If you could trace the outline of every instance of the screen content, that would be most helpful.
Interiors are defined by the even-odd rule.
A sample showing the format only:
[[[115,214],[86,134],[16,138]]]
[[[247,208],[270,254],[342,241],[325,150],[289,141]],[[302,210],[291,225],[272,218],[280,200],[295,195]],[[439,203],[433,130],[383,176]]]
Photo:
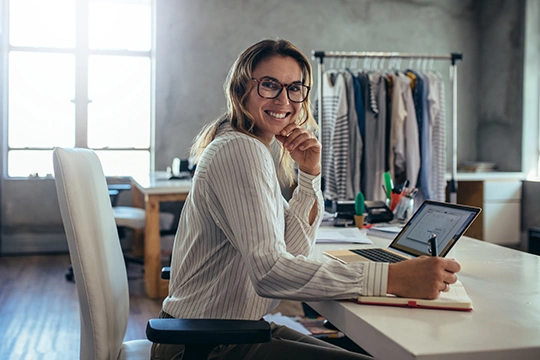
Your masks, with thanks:
[[[433,234],[435,234],[439,253],[455,238],[459,237],[477,214],[469,210],[448,207],[434,204],[425,204],[410,221],[408,226],[394,244],[400,247],[406,247],[430,256],[429,248],[430,248],[429,240]]]

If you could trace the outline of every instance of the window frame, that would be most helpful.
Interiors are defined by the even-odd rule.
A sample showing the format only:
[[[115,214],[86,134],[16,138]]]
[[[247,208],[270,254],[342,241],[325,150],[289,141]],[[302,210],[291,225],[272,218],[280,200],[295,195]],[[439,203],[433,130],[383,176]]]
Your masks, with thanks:
[[[3,21],[3,25],[0,29],[0,49],[2,53],[0,64],[4,81],[0,85],[0,105],[2,113],[0,124],[1,133],[0,142],[2,155],[0,161],[0,168],[4,179],[45,179],[49,176],[34,177],[30,176],[10,176],[8,172],[8,155],[10,151],[41,150],[51,150],[55,147],[9,147],[9,56],[12,51],[32,53],[46,53],[69,54],[73,55],[75,60],[75,96],[72,100],[75,108],[74,114],[75,130],[75,147],[88,148],[93,150],[122,151],[147,151],[149,155],[149,172],[153,172],[155,168],[155,133],[156,75],[155,54],[156,32],[156,0],[150,0],[151,12],[151,46],[148,51],[132,50],[89,49],[89,43],[88,18],[90,0],[75,0],[75,28],[76,34],[75,47],[68,49],[64,48],[16,46],[9,44],[9,25],[10,21],[9,10],[10,0],[0,0],[0,17]],[[95,55],[137,57],[145,57],[149,59],[150,65],[150,80],[149,147],[110,147],[94,148],[88,147],[88,105],[91,101],[88,95],[89,84],[88,75],[89,58]]]

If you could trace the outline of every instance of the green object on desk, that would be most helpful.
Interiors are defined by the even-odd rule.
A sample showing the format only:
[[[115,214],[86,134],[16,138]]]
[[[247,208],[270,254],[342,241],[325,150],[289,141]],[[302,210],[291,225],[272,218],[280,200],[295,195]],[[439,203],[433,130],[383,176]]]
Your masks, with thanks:
[[[393,188],[393,182],[391,176],[392,175],[388,172],[385,172],[384,175],[384,180],[387,198],[387,199],[391,199],[391,195]]]
[[[362,192],[358,192],[355,199],[355,215],[359,215],[360,216],[364,214],[364,203],[365,199],[364,196]]]

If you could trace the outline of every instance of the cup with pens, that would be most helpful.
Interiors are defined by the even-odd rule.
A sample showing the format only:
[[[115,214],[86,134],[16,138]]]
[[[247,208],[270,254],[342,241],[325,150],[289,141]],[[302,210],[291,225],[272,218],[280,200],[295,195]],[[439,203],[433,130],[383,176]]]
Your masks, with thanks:
[[[394,213],[394,218],[399,221],[404,222],[408,221],[412,215],[414,210],[414,198],[419,190],[413,187],[409,187],[410,183],[408,179],[399,187],[394,187],[390,174],[387,171],[384,175],[384,182],[383,189],[386,195],[390,210]]]
[[[413,213],[414,209],[414,197],[409,194],[401,196],[401,197],[394,211],[394,218],[399,221],[404,222],[408,221],[411,217]]]

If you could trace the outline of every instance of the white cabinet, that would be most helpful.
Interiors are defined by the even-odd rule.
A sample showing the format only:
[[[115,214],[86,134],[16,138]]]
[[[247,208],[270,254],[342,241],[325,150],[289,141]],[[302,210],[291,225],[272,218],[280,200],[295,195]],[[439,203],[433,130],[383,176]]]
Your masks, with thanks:
[[[483,218],[484,240],[493,243],[505,245],[516,245],[520,243],[521,200],[522,181],[484,181],[484,199],[483,210],[484,214]]]
[[[520,243],[521,204],[522,181],[518,179],[492,179],[488,178],[479,180],[475,179],[468,180],[458,179],[458,191],[457,202],[482,208],[481,214],[465,234],[465,235],[493,243],[504,245],[516,245]]]

